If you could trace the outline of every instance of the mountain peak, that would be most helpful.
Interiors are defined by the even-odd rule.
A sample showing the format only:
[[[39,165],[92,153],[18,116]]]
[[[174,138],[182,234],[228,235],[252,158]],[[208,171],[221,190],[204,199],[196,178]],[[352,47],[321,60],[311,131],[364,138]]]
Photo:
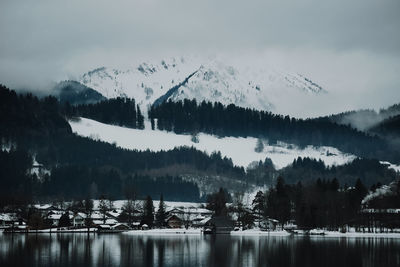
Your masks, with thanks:
[[[107,98],[124,97],[135,98],[139,105],[150,105],[160,99],[176,101],[187,99],[195,99],[199,102],[203,101],[220,102],[224,104],[234,104],[239,106],[271,111],[280,104],[276,96],[280,95],[289,97],[294,94],[318,94],[328,92],[319,85],[310,79],[300,74],[281,71],[271,68],[263,68],[251,67],[246,69],[241,66],[236,67],[216,59],[180,58],[163,59],[153,62],[143,62],[130,69],[123,70],[103,67],[92,70],[82,75],[79,82],[97,91]]]

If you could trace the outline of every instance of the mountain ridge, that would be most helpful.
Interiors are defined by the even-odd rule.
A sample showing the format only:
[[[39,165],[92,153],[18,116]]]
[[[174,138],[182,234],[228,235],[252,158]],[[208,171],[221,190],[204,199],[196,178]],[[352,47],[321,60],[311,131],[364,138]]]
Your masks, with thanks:
[[[204,101],[217,101],[226,105],[233,104],[243,107],[261,110],[275,111],[287,97],[292,97],[323,94],[328,93],[324,88],[308,78],[300,74],[282,71],[269,67],[260,67],[254,66],[249,69],[241,66],[233,66],[216,59],[202,60],[183,57],[179,59],[162,60],[152,63],[145,62],[124,70],[113,68],[101,67],[83,74],[77,81],[97,91],[107,98],[126,97],[135,98],[138,104],[146,107],[155,103],[159,103],[159,99],[177,101],[187,99],[195,99],[199,102]]]

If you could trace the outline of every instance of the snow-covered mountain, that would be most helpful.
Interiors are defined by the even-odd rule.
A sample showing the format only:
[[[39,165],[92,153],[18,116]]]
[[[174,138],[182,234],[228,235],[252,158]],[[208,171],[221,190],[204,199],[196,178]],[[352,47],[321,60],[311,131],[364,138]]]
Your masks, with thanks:
[[[193,57],[184,58],[182,57],[150,63],[142,63],[132,68],[123,70],[119,69],[103,67],[92,70],[81,76],[79,82],[99,92],[107,98],[114,98],[120,96],[135,98],[138,104],[144,106],[170,99],[174,101],[194,98],[199,102],[204,101],[217,101],[226,105],[232,103],[239,106],[265,110],[276,111],[275,107],[280,105],[285,98],[293,98],[299,96],[327,93],[322,87],[300,74],[287,72],[266,66],[249,67],[233,66],[215,58],[200,59]]]

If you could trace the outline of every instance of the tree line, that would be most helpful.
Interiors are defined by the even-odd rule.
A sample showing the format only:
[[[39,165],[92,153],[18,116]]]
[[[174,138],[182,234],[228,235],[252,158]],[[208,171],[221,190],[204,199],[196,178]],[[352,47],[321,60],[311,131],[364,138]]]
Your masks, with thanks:
[[[368,228],[370,231],[373,226],[371,219],[366,216],[361,212],[363,208],[362,201],[368,192],[373,192],[377,189],[374,187],[369,191],[359,178],[354,185],[346,187],[340,185],[337,179],[326,180],[322,179],[318,179],[312,183],[304,184],[300,182],[296,184],[287,184],[282,176],[277,177],[276,184],[264,192],[258,191],[252,202],[250,210],[243,202],[243,194],[237,193],[233,194],[232,202],[228,200],[228,194],[221,187],[219,191],[210,195],[207,200],[207,208],[213,211],[213,216],[229,218],[235,212],[237,220],[243,228],[251,228],[255,226],[265,229],[272,227],[266,222],[275,220],[282,228],[287,224],[295,224],[298,228],[307,230],[318,228],[323,228],[334,231],[347,231],[346,227],[354,227],[357,229]],[[400,207],[400,202],[396,202],[400,196],[400,182],[397,181],[397,191],[390,195],[377,198],[369,204],[368,208],[379,208],[383,209]],[[380,220],[380,226],[392,228],[395,224],[398,226],[399,222],[389,220]],[[229,201],[231,204],[227,205]]]
[[[112,124],[131,128],[144,129],[144,116],[143,116],[139,106],[135,104],[135,100],[130,98],[123,98],[119,97],[113,99],[103,100],[96,103],[75,105],[71,105],[67,102],[64,107],[65,114],[69,117],[83,117],[88,118],[102,122],[108,124]]]

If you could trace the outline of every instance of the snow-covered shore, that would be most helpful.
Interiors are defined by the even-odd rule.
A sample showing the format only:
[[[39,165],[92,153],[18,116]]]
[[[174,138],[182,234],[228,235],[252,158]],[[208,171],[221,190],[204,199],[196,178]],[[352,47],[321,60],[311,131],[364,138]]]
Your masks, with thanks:
[[[265,231],[254,229],[248,229],[250,230],[237,231],[233,231],[232,230],[231,235],[236,236],[289,236],[292,234],[286,231]]]
[[[140,230],[135,230],[124,232],[123,231],[124,234],[135,235],[198,235],[202,234],[202,230],[197,228],[198,229],[183,229],[180,228],[176,229],[160,229]]]
[[[400,234],[399,232],[395,233],[371,233],[355,232],[351,232],[343,233],[335,231],[327,231],[323,237],[340,237],[355,238],[353,237],[362,238],[400,238]]]
[[[283,237],[292,235],[302,237],[306,236],[315,237],[319,237],[336,238],[340,237],[347,238],[400,238],[400,232],[392,233],[383,233],[349,232],[343,233],[336,231],[315,231],[308,234],[293,234],[286,231],[264,231],[256,229],[248,229],[250,230],[238,231],[232,231],[230,235],[237,236],[281,236]]]

